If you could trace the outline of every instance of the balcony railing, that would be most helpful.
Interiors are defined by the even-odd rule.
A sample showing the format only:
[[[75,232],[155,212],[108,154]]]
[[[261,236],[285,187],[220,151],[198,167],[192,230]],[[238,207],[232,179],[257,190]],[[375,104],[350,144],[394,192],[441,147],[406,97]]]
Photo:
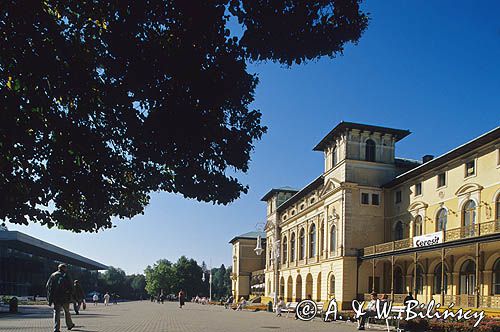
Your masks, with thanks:
[[[448,306],[450,303],[454,303],[455,307],[470,308],[475,307],[476,295],[450,295],[444,294],[444,306]],[[479,298],[479,307],[483,308],[487,308],[500,309],[500,295],[496,295],[484,296],[480,295]],[[388,299],[396,304],[402,304],[407,294],[394,294],[393,300],[390,293],[387,293]],[[363,295],[364,301],[371,301],[371,294],[365,293]],[[383,295],[378,293],[378,298],[381,299]]]
[[[480,300],[479,306],[481,307],[492,308],[500,309],[500,295],[494,295],[492,296],[480,296],[479,300]]]
[[[488,222],[451,229],[444,232],[444,242],[448,242],[467,238],[483,236],[489,234],[500,233],[500,220],[496,220],[494,221]],[[367,256],[375,254],[396,251],[413,247],[413,238],[407,238],[401,240],[389,242],[363,248],[363,255]]]
[[[407,293],[403,294],[393,294],[394,296],[394,299],[390,293],[387,293],[388,300],[389,300],[396,304],[401,304],[408,295]],[[371,294],[367,293],[365,293],[364,295],[363,293],[364,301],[370,301],[371,299]],[[384,294],[379,294],[376,296],[380,299],[382,299],[383,295]]]
[[[456,307],[465,308],[470,308],[475,307],[475,305],[476,295],[445,295],[444,298],[444,305],[449,305],[450,303],[454,303]]]

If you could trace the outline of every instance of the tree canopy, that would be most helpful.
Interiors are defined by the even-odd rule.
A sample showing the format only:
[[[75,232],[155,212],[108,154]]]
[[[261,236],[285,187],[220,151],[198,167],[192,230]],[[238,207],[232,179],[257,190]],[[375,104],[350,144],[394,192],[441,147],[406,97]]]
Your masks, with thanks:
[[[165,259],[159,260],[152,266],[148,266],[145,270],[146,290],[149,295],[158,296],[162,290],[164,295],[171,294],[177,294],[182,288],[189,298],[197,296],[209,297],[209,271],[203,261],[200,267],[194,259],[189,259],[182,255],[174,265],[169,261]],[[222,264],[220,268],[212,268],[212,299],[226,298],[231,292],[231,267],[227,268]],[[205,272],[205,279],[201,278]]]
[[[92,278],[82,278],[82,280],[88,284],[83,287],[87,294],[96,291],[102,294],[108,292],[122,299],[142,299],[146,297],[146,292],[145,288],[146,284],[145,276],[140,274],[126,275],[122,269],[110,266],[104,273],[98,273],[98,283],[95,285],[88,285]],[[73,277],[73,272],[69,274]]]
[[[33,222],[75,231],[95,231],[112,226],[112,217],[129,218],[144,212],[152,191],[165,191],[208,202],[227,205],[249,189],[236,178],[238,172],[247,172],[255,141],[261,138],[266,129],[261,123],[261,112],[251,108],[258,77],[247,70],[247,61],[273,61],[288,65],[342,53],[346,42],[356,43],[367,26],[368,19],[359,6],[361,0],[276,0],[175,0],[65,1],[59,0],[27,1],[13,0],[2,3],[0,13],[0,181],[0,218],[19,225]]]

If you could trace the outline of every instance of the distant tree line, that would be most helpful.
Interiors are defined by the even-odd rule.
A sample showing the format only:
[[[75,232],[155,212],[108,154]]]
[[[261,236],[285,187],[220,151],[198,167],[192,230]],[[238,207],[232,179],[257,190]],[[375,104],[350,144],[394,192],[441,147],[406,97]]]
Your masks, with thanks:
[[[146,291],[151,296],[158,296],[162,290],[165,295],[172,294],[176,294],[182,289],[185,293],[188,299],[196,296],[205,297],[209,297],[210,285],[210,271],[204,262],[200,265],[193,259],[189,259],[182,255],[177,262],[173,263],[166,259],[158,260],[153,266],[149,266],[145,269]],[[226,268],[223,263],[219,268],[212,268],[212,299],[216,300],[227,297],[231,292],[231,267]]]
[[[181,256],[174,264],[166,259],[159,259],[153,266],[149,266],[145,269],[144,274],[137,274],[127,275],[122,269],[110,266],[105,272],[96,275],[84,270],[70,268],[70,274],[73,279],[78,279],[87,295],[94,292],[101,294],[108,292],[116,295],[121,299],[134,300],[145,299],[151,296],[158,296],[162,290],[165,295],[176,294],[183,289],[188,299],[196,296],[209,297],[210,287],[210,272],[204,261],[200,266],[196,260]],[[218,268],[212,268],[212,300],[227,298],[231,293],[231,278],[232,268],[223,264]]]
[[[147,298],[145,287],[146,283],[144,274],[136,274],[128,275],[121,269],[110,266],[104,273],[99,272],[97,276],[89,271],[83,271],[79,269],[70,268],[69,273],[73,280],[79,280],[87,296],[92,293],[96,292],[102,295],[108,292],[117,295],[119,299],[136,300]]]

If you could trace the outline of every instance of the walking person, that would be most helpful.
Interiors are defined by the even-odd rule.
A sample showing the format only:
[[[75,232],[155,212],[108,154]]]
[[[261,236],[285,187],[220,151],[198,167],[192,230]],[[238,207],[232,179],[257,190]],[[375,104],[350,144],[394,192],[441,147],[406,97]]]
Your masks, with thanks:
[[[83,290],[79,282],[79,280],[75,280],[74,282],[73,289],[73,304],[74,310],[76,315],[79,315],[79,311],[81,307],[83,303],[83,309],[85,309],[85,295]]]
[[[98,305],[99,297],[96,292],[95,294],[94,292],[93,299],[92,297],[94,304],[94,306],[97,306]]]
[[[104,305],[107,306],[109,305],[110,297],[109,293],[107,291],[104,296]]]
[[[185,295],[183,290],[181,289],[179,293],[178,294],[180,308],[182,309],[182,308],[185,304]]]
[[[71,301],[73,290],[73,285],[69,276],[67,273],[67,266],[61,263],[58,267],[58,271],[54,272],[49,278],[46,285],[47,291],[47,297],[49,306],[53,306],[54,311],[53,315],[54,325],[54,332],[60,332],[60,320],[61,310],[64,310],[65,321],[68,330],[71,330],[75,325],[72,321],[70,312],[69,311],[69,306]]]
[[[279,297],[279,300],[276,306],[276,315],[277,317],[281,317],[282,315],[282,309],[283,309],[285,305],[284,301],[282,297]]]

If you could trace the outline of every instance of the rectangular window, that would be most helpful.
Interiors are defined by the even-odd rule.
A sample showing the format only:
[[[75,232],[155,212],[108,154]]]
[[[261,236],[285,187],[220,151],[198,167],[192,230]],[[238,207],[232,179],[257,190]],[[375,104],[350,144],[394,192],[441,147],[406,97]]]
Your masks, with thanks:
[[[369,194],[367,193],[362,193],[361,196],[361,204],[367,204],[365,205],[369,204]]]
[[[437,177],[438,182],[437,184],[438,188],[441,187],[445,186],[446,184],[446,173],[444,172],[439,174],[438,175],[438,179]]]
[[[372,194],[372,205],[377,205],[378,207],[379,203],[379,195],[377,194]]]
[[[475,175],[475,160],[472,160],[465,163],[465,177],[466,177],[470,176]]]
[[[422,183],[420,182],[416,184],[415,185],[415,196],[418,196],[422,194]]]
[[[395,192],[395,203],[400,203],[402,199],[402,195],[401,190],[399,190]]]

